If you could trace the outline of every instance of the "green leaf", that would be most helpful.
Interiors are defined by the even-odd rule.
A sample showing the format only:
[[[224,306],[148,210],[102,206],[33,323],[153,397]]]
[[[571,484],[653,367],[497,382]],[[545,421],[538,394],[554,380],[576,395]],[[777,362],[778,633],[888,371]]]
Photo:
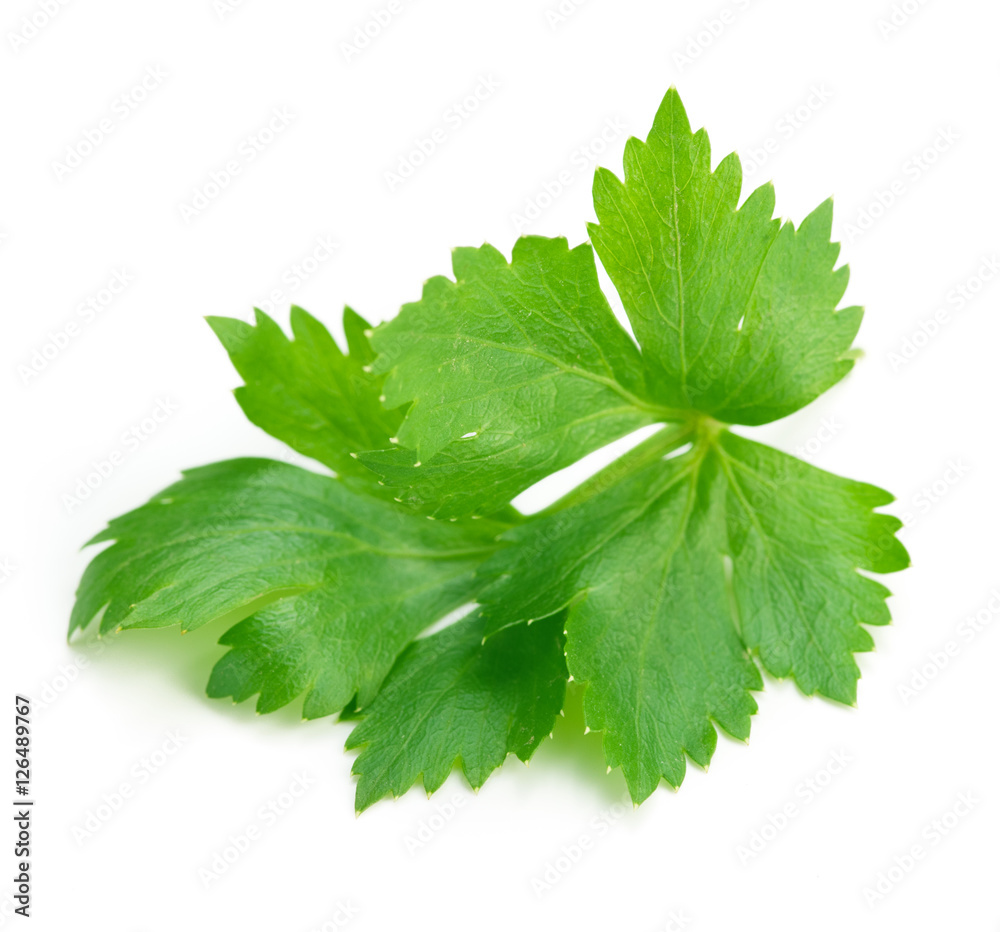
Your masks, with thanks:
[[[511,752],[526,762],[550,732],[563,704],[567,676],[563,652],[562,615],[555,615],[537,624],[516,626],[484,642],[484,621],[468,617],[424,639],[415,642],[402,654],[370,708],[360,710],[365,717],[348,738],[347,749],[362,748],[352,770],[359,776],[355,808],[360,812],[388,794],[399,796],[421,778],[428,796],[442,785],[457,762],[471,786],[478,789]]]
[[[832,475],[763,445],[726,433],[719,437],[719,451],[726,478],[729,549],[733,562],[733,590],[745,643],[756,650],[766,671],[777,677],[792,676],[805,694],[818,693],[845,703],[854,703],[859,672],[852,653],[871,650],[874,642],[861,624],[884,625],[891,619],[885,601],[888,589],[857,572],[858,568],[883,574],[906,568],[909,556],[894,535],[902,524],[896,517],[875,513],[873,509],[891,502],[893,497],[879,488]]]
[[[363,332],[370,326],[350,308],[345,308],[343,324],[351,354],[345,356],[325,327],[300,307],[292,307],[290,321],[294,339],[290,341],[275,322],[260,310],[256,310],[256,327],[231,318],[211,317],[207,320],[222,343],[245,384],[235,390],[236,399],[250,421],[305,456],[311,457],[341,474],[374,481],[375,477],[351,455],[362,451],[388,447],[402,420],[403,411],[386,411],[380,401],[383,379],[367,371],[374,355]]]
[[[258,710],[271,711],[306,693],[304,716],[311,718],[338,712],[357,692],[359,704],[367,703],[406,644],[441,616],[474,598],[479,585],[473,570],[494,548],[493,539],[501,526],[489,521],[437,523],[367,495],[348,483],[275,461],[242,458],[196,469],[141,507],[115,520],[91,542],[116,541],[94,558],[81,581],[70,629],[82,628],[102,612],[100,631],[178,625],[186,632],[231,613],[253,612],[220,639],[232,649],[217,664],[209,685],[211,696],[231,695],[239,702],[259,692]]]
[[[589,728],[604,731],[605,753],[609,766],[622,768],[634,801],[646,799],[662,778],[678,787],[685,773],[685,754],[706,767],[717,743],[713,720],[735,737],[747,739],[756,705],[749,691],[761,688],[760,676],[741,643],[730,615],[723,560],[725,542],[724,479],[717,455],[700,450],[668,460],[659,460],[586,500],[527,524],[505,536],[510,545],[485,565],[483,575],[502,577],[482,597],[491,630],[569,607],[566,648],[569,671],[585,688],[585,714]]]
[[[624,183],[606,169],[598,169],[594,183],[595,208],[600,222],[589,226],[594,247],[621,297],[646,360],[656,397],[666,406],[696,410],[724,422],[755,425],[778,419],[804,406],[844,376],[854,363],[848,352],[861,322],[862,310],[856,307],[835,311],[848,283],[848,267],[833,269],[840,247],[831,243],[832,201],[820,205],[796,231],[792,223],[773,220],[774,194],[770,184],[757,188],[737,210],[742,177],[738,156],[730,154],[712,172],[709,141],[704,129],[693,134],[678,94],[673,88],[664,98],[646,142],[631,138],[626,145]]]
[[[689,759],[707,767],[721,730],[747,739],[763,672],[794,679],[802,691],[853,704],[859,672],[853,654],[873,647],[867,626],[888,623],[887,590],[866,574],[894,572],[909,564],[895,518],[877,512],[892,496],[872,486],[840,478],[730,432],[731,424],[759,425],[799,410],[849,372],[861,308],[838,309],[849,279],[831,239],[832,203],[821,204],[799,226],[773,219],[774,191],[764,185],[740,203],[742,178],[735,154],[713,167],[706,133],[692,132],[676,91],[667,93],[647,140],[627,142],[623,180],[601,168],[595,178],[594,246],[621,298],[637,342],[619,325],[599,288],[592,247],[530,236],[515,243],[510,262],[492,246],[455,250],[453,279],[432,277],[419,300],[374,332],[348,309],[344,323],[349,355],[304,310],[292,309],[293,341],[260,312],[255,325],[211,319],[246,384],[236,394],[251,421],[339,473],[334,478],[263,460],[235,460],[198,469],[94,538],[114,543],[95,557],[81,582],[70,631],[99,618],[101,631],[180,624],[185,630],[221,617],[238,622],[221,639],[230,649],[213,671],[208,692],[241,700],[259,693],[258,709],[268,712],[304,694],[304,714],[363,718],[352,734],[359,810],[422,779],[428,793],[441,785],[458,761],[475,787],[512,752],[525,761],[551,727],[569,676],[583,685],[587,726],[603,731],[607,762],[621,768],[637,803],[664,781],[679,786]],[[632,430],[658,422],[663,428],[539,514],[524,519],[509,502],[521,491]],[[460,622],[420,640],[432,623],[476,601]]]
[[[622,767],[634,800],[647,798],[661,778],[676,787],[685,776],[684,754],[706,767],[716,746],[712,719],[731,735],[745,740],[756,705],[748,691],[761,688],[760,676],[747,654],[754,649],[769,674],[794,677],[803,691],[853,703],[858,672],[852,653],[871,649],[872,640],[860,624],[886,624],[885,588],[857,571],[891,572],[906,567],[909,558],[894,535],[901,522],[872,510],[892,500],[883,490],[831,475],[771,449],[715,428],[688,435],[695,443],[685,453],[683,431],[665,431],[634,452],[631,472],[616,465],[595,479],[542,516],[504,534],[507,545],[485,563],[479,573],[493,581],[481,596],[488,634],[568,608],[567,653],[569,672],[585,687],[587,726],[604,732],[608,765]],[[726,558],[732,561],[732,580],[727,582]]]
[[[536,481],[617,438],[668,414],[645,399],[642,362],[635,345],[617,322],[598,285],[592,251],[587,244],[569,250],[566,240],[531,236],[517,241],[510,264],[492,246],[454,250],[454,281],[440,276],[427,281],[421,301],[404,306],[397,317],[376,329],[371,342],[379,354],[374,371],[387,374],[384,390],[389,408],[411,403],[397,436],[403,448],[361,456],[364,462],[399,490],[402,501],[418,504],[441,516],[490,513]]]

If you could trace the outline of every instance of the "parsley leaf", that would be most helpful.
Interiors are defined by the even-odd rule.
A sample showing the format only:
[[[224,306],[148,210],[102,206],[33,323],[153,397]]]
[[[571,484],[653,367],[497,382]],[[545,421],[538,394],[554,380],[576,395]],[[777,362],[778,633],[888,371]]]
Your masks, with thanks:
[[[870,485],[841,478],[766,446],[727,433],[720,436],[717,448],[727,481],[728,547],[733,563],[733,591],[744,643],[758,652],[763,668],[776,677],[792,676],[805,694],[820,694],[853,705],[859,673],[851,653],[871,650],[874,642],[861,624],[884,625],[890,621],[886,588],[855,570],[888,573],[907,567],[908,554],[894,535],[901,526],[899,519],[872,510],[893,501],[889,493]]]
[[[885,573],[907,566],[905,551],[893,535],[901,522],[871,510],[892,498],[873,486],[847,481],[736,435],[664,430],[634,452],[634,469],[623,474],[617,464],[590,482],[589,495],[576,495],[501,537],[509,544],[484,564],[479,573],[494,580],[480,597],[490,633],[570,608],[566,625],[568,666],[575,679],[586,686],[585,710],[589,727],[604,731],[608,764],[622,767],[634,800],[645,799],[662,777],[677,787],[685,774],[684,755],[706,767],[717,742],[712,720],[736,738],[747,739],[756,705],[749,692],[763,687],[747,649],[756,651],[765,670],[776,676],[793,676],[804,693],[818,693],[850,704],[855,698],[858,670],[852,652],[870,650],[873,642],[860,624],[887,624],[886,588],[856,572],[856,566]],[[727,581],[726,558],[732,563],[732,582]]]
[[[676,787],[684,777],[684,754],[706,767],[717,743],[712,718],[736,738],[747,739],[756,705],[749,691],[761,688],[760,674],[747,655],[731,619],[722,556],[725,528],[724,474],[718,456],[706,448],[667,460],[660,459],[581,502],[532,521],[507,536],[511,544],[484,566],[483,573],[502,577],[482,598],[491,629],[570,608],[566,644],[569,671],[584,686],[586,724],[605,733],[605,751],[609,766],[622,766],[634,801],[645,799],[663,776]]]
[[[373,474],[350,454],[388,446],[402,419],[402,411],[386,411],[380,401],[382,378],[368,372],[374,354],[364,333],[370,325],[350,308],[344,310],[343,323],[350,354],[344,354],[324,326],[302,308],[292,306],[290,321],[294,339],[290,341],[275,322],[261,311],[256,310],[256,327],[231,318],[211,317],[207,319],[245,383],[233,393],[248,419],[298,452],[320,462],[339,473],[373,481]]]
[[[763,676],[792,677],[803,692],[853,704],[859,672],[853,655],[874,645],[866,626],[888,623],[887,589],[864,573],[889,573],[909,565],[896,518],[877,512],[892,496],[874,486],[838,477],[731,431],[786,416],[809,403],[851,370],[861,309],[837,309],[849,279],[831,239],[832,203],[823,203],[798,226],[773,219],[774,191],[759,187],[740,206],[742,171],[734,154],[712,169],[707,134],[692,131],[675,90],[664,97],[647,140],[627,142],[623,180],[603,168],[595,174],[593,247],[533,236],[516,241],[509,261],[491,246],[455,250],[452,278],[430,278],[420,298],[373,332],[358,315],[345,310],[346,355],[317,320],[293,307],[291,340],[261,312],[255,326],[219,318],[209,320],[245,381],[235,394],[250,421],[337,473],[322,475],[266,459],[233,460],[196,469],[142,507],[112,522],[92,542],[114,542],[94,558],[81,581],[70,632],[100,618],[100,631],[179,624],[185,630],[225,617],[237,623],[220,639],[229,649],[210,676],[209,695],[257,699],[265,712],[304,696],[304,714],[361,718],[347,744],[356,750],[357,809],[421,781],[430,794],[458,763],[475,788],[511,753],[527,761],[560,710],[569,676],[582,685],[587,726],[602,731],[608,764],[622,768],[634,801],[646,799],[662,780],[680,785],[688,759],[707,767],[720,729],[746,740]],[[509,503],[524,489],[640,426],[661,429],[541,513],[524,519]],[[595,250],[621,297],[636,340],[618,323],[598,285]],[[423,639],[434,622],[473,601],[480,607]]]
[[[557,614],[537,624],[517,626],[484,641],[485,624],[481,619],[467,618],[413,644],[402,654],[364,718],[348,738],[347,749],[362,749],[352,769],[359,777],[355,807],[360,812],[387,794],[400,796],[421,776],[428,796],[442,785],[457,761],[471,786],[478,789],[510,752],[526,762],[551,730],[563,705],[567,676],[563,654],[562,616]]]
[[[500,527],[492,522],[433,522],[358,491],[349,484],[276,461],[243,458],[194,469],[147,504],[111,522],[92,542],[116,541],[93,560],[82,581],[70,627],[83,627],[104,608],[100,631],[179,625],[183,632],[270,600],[222,636],[221,643],[231,647],[212,672],[208,693],[241,701],[259,692],[258,711],[272,711],[305,692],[305,718],[337,713],[357,694],[360,705],[369,702],[397,656],[412,639],[441,616],[476,597],[475,566],[494,549],[493,539]]]
[[[490,513],[541,478],[641,426],[662,418],[663,412],[645,398],[643,367],[639,352],[615,318],[599,286],[591,248],[585,244],[569,250],[566,240],[531,236],[517,241],[509,264],[494,247],[454,250],[455,281],[439,276],[427,281],[421,301],[403,306],[399,315],[374,331],[375,372],[386,373],[385,394],[390,408],[411,403],[399,432],[400,449],[363,455],[361,460],[402,492],[401,498],[443,516]]]
[[[780,418],[804,406],[844,376],[854,363],[847,353],[861,323],[862,308],[835,310],[848,285],[848,267],[833,269],[840,247],[830,242],[832,200],[820,205],[796,231],[792,223],[773,220],[774,192],[769,183],[755,190],[737,211],[742,172],[735,152],[711,171],[709,138],[703,129],[693,134],[676,90],[670,90],[661,104],[645,144],[632,137],[626,145],[624,183],[604,168],[596,172],[593,198],[600,223],[588,225],[595,249],[621,297],[646,360],[658,397],[665,405],[696,410],[727,423],[756,425]]]

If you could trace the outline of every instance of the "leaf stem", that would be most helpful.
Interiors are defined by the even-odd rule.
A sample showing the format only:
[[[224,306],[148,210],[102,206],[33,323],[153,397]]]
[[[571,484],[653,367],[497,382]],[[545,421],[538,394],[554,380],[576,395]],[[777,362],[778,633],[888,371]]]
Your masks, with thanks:
[[[634,448],[617,459],[559,499],[543,512],[547,514],[575,505],[600,493],[637,472],[643,468],[695,439],[696,433],[694,421],[687,420],[680,423],[666,424],[658,431]]]

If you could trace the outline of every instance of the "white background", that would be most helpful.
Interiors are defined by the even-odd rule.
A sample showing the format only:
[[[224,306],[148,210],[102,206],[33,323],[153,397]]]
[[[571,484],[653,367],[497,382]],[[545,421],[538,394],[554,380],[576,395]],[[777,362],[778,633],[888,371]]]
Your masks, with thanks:
[[[4,451],[0,533],[3,702],[19,690],[34,697],[34,929],[52,930],[516,928],[995,929],[1000,757],[996,741],[996,677],[1000,647],[991,592],[1000,582],[996,285],[976,277],[984,262],[998,259],[997,5],[980,0],[910,0],[894,14],[890,0],[659,3],[588,0],[557,22],[548,3],[402,0],[379,35],[348,58],[343,49],[386,2],[279,2],[69,3],[24,43],[13,40],[40,5],[11,0],[0,13],[0,258]],[[176,479],[179,469],[241,454],[280,455],[280,446],[244,420],[229,391],[239,381],[202,316],[248,316],[278,287],[275,314],[283,324],[294,300],[338,330],[345,301],[376,322],[419,295],[424,278],[448,271],[450,248],[490,241],[509,255],[524,211],[564,169],[571,178],[527,231],[585,239],[594,138],[616,122],[644,136],[669,85],[678,85],[694,125],[709,127],[715,160],[737,148],[751,184],[775,180],[779,214],[797,221],[828,195],[836,195],[835,231],[853,271],[847,301],[868,308],[858,342],[867,354],[847,380],[806,410],[751,435],[894,491],[915,567],[890,579],[894,626],[874,631],[878,652],[862,656],[858,709],[800,696],[792,683],[767,682],[749,746],[722,737],[709,776],[692,767],[679,794],[662,789],[637,811],[625,805],[621,774],[605,776],[599,741],[571,712],[527,768],[511,760],[475,797],[455,775],[430,803],[419,789],[355,818],[346,725],[298,722],[298,707],[268,716],[203,697],[220,630],[135,632],[102,647],[64,642],[75,586],[88,558],[78,547],[107,521]],[[233,157],[242,171],[189,223],[180,210]],[[385,176],[438,126],[446,141],[391,191]],[[252,162],[237,153],[277,107],[295,118]],[[207,887],[198,871],[253,825],[260,837]],[[131,283],[90,323],[76,310],[122,269]],[[915,843],[926,852],[873,906],[864,896]],[[297,287],[282,283],[326,235],[340,248]],[[167,75],[125,119],[114,106],[151,68]],[[55,168],[106,117],[114,128],[72,172]],[[0,922],[8,929],[13,858],[4,828]],[[933,826],[966,792],[977,802],[936,844]],[[451,112],[484,80],[498,85],[466,120]],[[116,451],[118,464],[83,501],[75,487]],[[600,162],[619,171],[626,133],[611,130]],[[132,793],[110,819],[101,804],[125,783]],[[56,354],[44,348],[73,321],[78,330]],[[296,773],[312,783],[282,810]],[[766,826],[789,803],[797,808],[781,831]],[[6,756],[0,801],[10,793],[14,755]],[[942,307],[948,315],[930,337],[920,327]],[[958,627],[980,610],[984,630]],[[35,352],[53,357],[27,377]]]

